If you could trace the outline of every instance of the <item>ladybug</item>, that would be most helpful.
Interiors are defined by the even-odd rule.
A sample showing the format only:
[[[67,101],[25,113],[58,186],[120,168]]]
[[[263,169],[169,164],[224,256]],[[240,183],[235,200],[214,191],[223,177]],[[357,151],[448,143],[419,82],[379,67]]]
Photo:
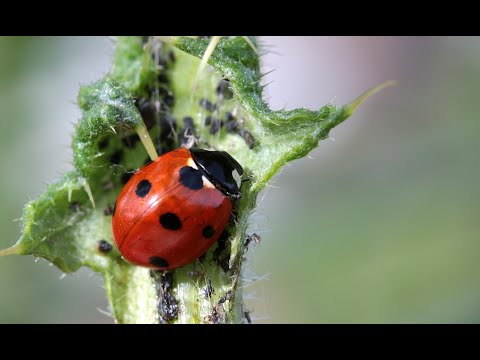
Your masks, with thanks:
[[[166,270],[181,267],[193,262],[208,250],[220,236],[228,222],[233,208],[233,201],[241,197],[240,189],[242,181],[243,168],[231,155],[223,151],[212,151],[196,148],[189,149],[180,148],[164,154],[151,163],[143,167],[130,178],[118,196],[112,220],[112,227],[115,244],[124,258],[131,263],[159,270]]]

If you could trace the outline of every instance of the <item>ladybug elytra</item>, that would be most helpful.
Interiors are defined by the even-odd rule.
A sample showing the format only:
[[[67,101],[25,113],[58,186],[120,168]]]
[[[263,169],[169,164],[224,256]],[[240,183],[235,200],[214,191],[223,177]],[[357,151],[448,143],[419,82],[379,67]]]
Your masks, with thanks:
[[[125,259],[134,264],[160,270],[174,269],[192,263],[209,249],[216,241],[228,223],[233,206],[233,200],[241,197],[240,189],[242,181],[243,168],[231,155],[223,151],[210,151],[196,148],[190,149],[180,148],[164,154],[151,163],[143,167],[133,175],[125,185],[117,199],[112,221],[113,237],[117,247]]]

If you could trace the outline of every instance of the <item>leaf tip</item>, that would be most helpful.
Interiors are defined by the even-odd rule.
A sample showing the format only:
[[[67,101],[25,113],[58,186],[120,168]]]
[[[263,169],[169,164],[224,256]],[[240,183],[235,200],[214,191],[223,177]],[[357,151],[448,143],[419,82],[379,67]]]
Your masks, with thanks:
[[[366,91],[356,99],[343,107],[345,112],[350,116],[356,110],[359,105],[363,103],[366,99],[386,88],[389,87],[394,86],[398,83],[397,82],[393,80],[388,80]]]
[[[260,55],[256,47],[253,43],[249,38],[248,36],[242,36],[242,37],[245,41],[252,49],[259,57]]]
[[[13,246],[2,250],[0,250],[0,256],[16,255],[20,255],[21,254],[21,250],[19,245],[17,244]]]

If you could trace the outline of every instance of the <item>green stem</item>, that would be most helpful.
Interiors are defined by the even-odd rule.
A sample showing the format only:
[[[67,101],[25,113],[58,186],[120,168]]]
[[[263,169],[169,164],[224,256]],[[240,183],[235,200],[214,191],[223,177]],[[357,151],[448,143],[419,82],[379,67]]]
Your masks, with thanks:
[[[28,254],[47,259],[66,272],[76,271],[82,266],[88,266],[103,276],[112,313],[117,323],[245,323],[240,278],[246,247],[248,220],[256,205],[257,195],[278,170],[289,162],[307,155],[320,141],[328,136],[330,130],[347,119],[364,100],[393,82],[387,82],[372,89],[345,106],[326,105],[318,110],[298,109],[287,111],[272,111],[263,100],[259,58],[254,37],[217,38],[213,40],[184,37],[160,37],[167,45],[152,37],[147,43],[140,37],[125,37],[118,40],[113,69],[107,77],[80,89],[78,101],[84,115],[76,126],[72,141],[75,170],[64,175],[36,200],[27,203],[22,216],[22,235],[16,246],[0,251],[0,256],[15,254]],[[186,131],[195,132],[195,141],[199,147],[227,151],[242,165],[249,180],[242,185],[242,198],[235,205],[236,220],[231,222],[213,248],[193,264],[169,272],[161,273],[128,264],[115,247],[105,253],[99,246],[99,240],[113,245],[111,217],[116,199],[130,173],[157,157],[157,151],[164,153],[184,144]],[[209,50],[208,65],[198,79],[196,91],[191,91],[202,57]],[[136,131],[141,141],[132,138]],[[217,42],[215,49],[208,45]]]

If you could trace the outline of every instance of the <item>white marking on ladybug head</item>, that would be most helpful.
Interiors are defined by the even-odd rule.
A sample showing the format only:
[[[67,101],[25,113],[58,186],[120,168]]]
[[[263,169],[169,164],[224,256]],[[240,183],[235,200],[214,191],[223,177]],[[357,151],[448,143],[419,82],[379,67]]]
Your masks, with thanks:
[[[238,169],[234,169],[232,172],[232,176],[236,183],[238,188],[240,189],[242,181],[242,179],[237,170]]]
[[[198,170],[198,168],[194,160],[192,160],[194,159],[190,157],[187,161],[187,165],[197,170]]]
[[[202,175],[203,185],[204,187],[209,188],[210,188],[214,189],[215,187],[206,177]]]

